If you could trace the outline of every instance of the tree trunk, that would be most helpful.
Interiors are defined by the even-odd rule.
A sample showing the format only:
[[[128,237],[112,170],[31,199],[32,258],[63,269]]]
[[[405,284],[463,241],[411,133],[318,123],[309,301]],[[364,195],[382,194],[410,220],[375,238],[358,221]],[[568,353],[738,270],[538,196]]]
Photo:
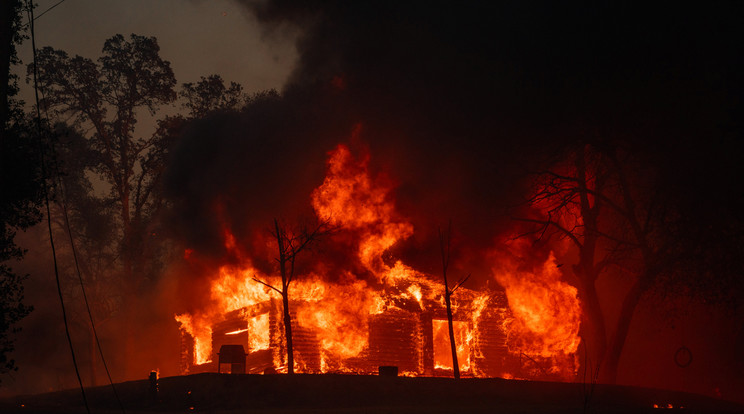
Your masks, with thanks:
[[[284,314],[284,320],[285,332],[287,348],[287,354],[288,374],[294,374],[293,342],[292,338],[291,319],[289,307],[288,293],[286,288],[282,295]]]
[[[455,380],[460,378],[460,373],[458,360],[457,353],[457,348],[454,334],[453,323],[453,317],[451,307],[451,301],[450,299],[451,295],[445,282],[445,289],[447,289],[445,293],[445,298],[448,321],[448,325],[451,348],[453,369],[454,376]]]
[[[11,54],[13,38],[13,25],[16,9],[19,5],[17,0],[7,0],[3,2],[0,11],[0,140],[4,135],[5,125],[8,119],[9,110],[8,105],[9,79]]]
[[[121,249],[123,286],[125,290],[125,297],[128,305],[124,315],[124,332],[127,332],[124,342],[124,346],[125,360],[129,361],[134,358],[136,345],[134,340],[137,336],[135,327],[137,320],[135,314],[138,307],[138,294],[133,269],[133,260],[131,248],[131,222],[128,186],[122,183],[123,187],[121,191],[123,195],[120,197],[121,209],[120,215],[122,222],[122,244]],[[132,368],[132,364],[126,362],[123,366],[124,377],[128,379],[135,378]]]
[[[125,284],[130,291],[128,293],[132,294],[136,288],[136,284],[134,280],[133,269],[132,238],[132,226],[130,212],[128,190],[119,202],[121,202],[122,238],[123,238],[122,243],[123,275],[125,279]]]
[[[579,297],[582,303],[583,310],[580,334],[586,353],[586,358],[583,369],[594,379],[603,363],[607,348],[607,339],[606,328],[603,314],[594,282],[585,280],[585,277],[580,276],[579,289]]]
[[[621,355],[629,330],[635,310],[642,296],[644,290],[643,285],[644,275],[641,275],[631,288],[624,299],[614,335],[609,343],[608,348],[601,371],[600,379],[602,383],[615,384],[617,380],[617,372]]]
[[[594,381],[603,362],[607,346],[607,338],[605,321],[596,289],[596,282],[602,270],[596,259],[600,233],[598,219],[604,205],[598,200],[589,196],[591,185],[588,179],[586,148],[577,155],[576,166],[577,186],[579,190],[580,207],[581,215],[585,228],[583,242],[579,247],[579,263],[573,267],[573,272],[578,280],[579,298],[582,303],[582,318],[580,332],[586,355],[584,362],[584,372],[589,374],[590,379]],[[600,174],[593,183],[595,191],[601,191],[605,181]]]
[[[92,325],[88,324],[89,332],[89,347],[90,369],[90,386],[94,387],[98,385],[97,381],[96,368],[97,355],[96,350],[97,347]]]
[[[276,236],[279,252],[279,259],[280,271],[282,282],[282,291],[281,291],[283,306],[283,317],[284,321],[287,350],[287,354],[288,374],[294,374],[294,368],[293,347],[291,323],[291,318],[289,306],[289,296],[288,291],[291,275],[287,275],[287,265],[288,255],[286,242],[278,224],[278,220],[274,219]],[[292,264],[292,270],[294,270],[293,262]],[[288,259],[293,260],[293,257]]]

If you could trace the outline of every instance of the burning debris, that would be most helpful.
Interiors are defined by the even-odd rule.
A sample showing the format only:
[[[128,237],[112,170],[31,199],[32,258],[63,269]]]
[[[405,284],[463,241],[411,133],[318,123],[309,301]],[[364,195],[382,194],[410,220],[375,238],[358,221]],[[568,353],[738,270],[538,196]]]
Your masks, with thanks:
[[[369,156],[366,151],[357,157],[347,145],[342,144],[330,153],[325,181],[311,193],[312,206],[318,219],[337,229],[328,236],[327,243],[344,246],[356,262],[344,270],[324,262],[328,257],[318,255],[293,282],[285,304],[277,287],[285,283],[278,274],[265,272],[255,265],[248,252],[241,251],[227,225],[223,231],[225,248],[241,260],[220,265],[210,286],[209,304],[195,311],[175,316],[182,330],[182,373],[217,371],[217,350],[240,345],[246,349],[245,373],[277,372],[374,374],[383,366],[396,366],[403,376],[450,376],[453,369],[444,286],[434,275],[422,273],[390,255],[389,251],[396,243],[413,235],[414,227],[398,214],[391,196],[392,184],[382,176],[372,177],[368,170]],[[575,289],[560,281],[560,275],[551,256],[541,271],[529,274],[514,272],[507,275],[494,272],[504,288],[477,290],[461,287],[450,297],[458,365],[462,376],[570,379],[575,375],[580,311]],[[291,343],[284,328],[284,309],[288,306],[291,322]],[[288,368],[288,342],[293,349],[293,371]],[[186,260],[198,260],[198,254],[190,249]],[[556,296],[551,293],[556,286],[565,288]],[[269,247],[273,241],[268,237],[260,242]]]

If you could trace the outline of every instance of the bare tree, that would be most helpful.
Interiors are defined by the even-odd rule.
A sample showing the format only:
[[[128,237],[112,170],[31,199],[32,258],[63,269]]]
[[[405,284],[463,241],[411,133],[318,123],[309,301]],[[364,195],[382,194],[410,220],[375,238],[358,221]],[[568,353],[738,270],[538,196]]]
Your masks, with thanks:
[[[598,146],[586,145],[568,153],[568,162],[559,163],[551,169],[538,172],[529,202],[539,211],[537,217],[517,219],[538,225],[525,234],[535,234],[539,239],[555,235],[568,239],[578,250],[578,260],[571,268],[582,304],[583,313],[581,335],[589,357],[587,362],[596,369],[591,375],[598,376],[601,382],[612,383],[616,381],[618,363],[627,337],[634,312],[644,293],[652,287],[660,275],[675,257],[675,239],[664,235],[672,211],[654,189],[650,170],[645,170],[635,155],[619,146]],[[612,266],[617,274],[632,276],[633,284],[623,298],[617,323],[609,330],[603,315],[596,286],[599,277],[608,273]]]
[[[277,240],[278,255],[277,259],[282,284],[280,289],[266,282],[254,277],[253,280],[266,286],[280,294],[282,298],[287,355],[288,373],[294,375],[294,362],[291,319],[289,300],[289,287],[295,276],[297,256],[304,251],[314,242],[331,230],[327,221],[323,221],[312,227],[303,226],[293,232],[288,226],[282,225],[274,218],[274,229],[271,234]]]
[[[453,317],[451,305],[451,297],[459,287],[466,282],[470,275],[463,278],[459,281],[450,289],[448,285],[447,272],[449,266],[451,238],[451,221],[445,234],[440,227],[439,231],[440,249],[442,261],[442,272],[444,281],[445,293],[445,302],[448,321],[448,329],[451,347],[452,359],[454,378],[459,380],[460,376],[459,364],[457,354],[457,347],[454,332]]]

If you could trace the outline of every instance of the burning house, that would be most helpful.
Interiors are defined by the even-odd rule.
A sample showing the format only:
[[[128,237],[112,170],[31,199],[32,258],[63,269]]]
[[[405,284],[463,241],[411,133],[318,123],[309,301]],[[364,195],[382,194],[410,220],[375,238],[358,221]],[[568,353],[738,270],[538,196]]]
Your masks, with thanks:
[[[444,306],[443,287],[431,282],[421,283],[401,283],[396,290],[386,289],[375,300],[380,300],[362,322],[348,336],[323,326],[323,318],[328,317],[328,323],[334,323],[333,312],[339,310],[326,308],[320,299],[299,299],[291,301],[295,366],[298,372],[311,373],[343,372],[363,374],[375,374],[380,366],[395,365],[403,375],[424,376],[451,375],[452,363],[446,311]],[[195,338],[186,330],[182,330],[182,373],[218,371],[216,354],[223,345],[242,345],[248,350],[246,373],[260,373],[286,369],[286,354],[281,299],[276,297],[223,314],[211,327],[207,348],[206,355],[195,356]],[[507,375],[518,368],[519,361],[507,348],[507,325],[509,312],[504,293],[498,290],[483,294],[463,288],[458,290],[453,317],[459,367],[464,376],[494,377]]]
[[[374,374],[382,366],[396,366],[403,376],[449,376],[453,368],[444,286],[439,277],[421,272],[389,255],[392,246],[413,234],[413,226],[397,215],[389,196],[390,188],[371,178],[367,170],[367,158],[356,159],[346,145],[339,145],[330,155],[326,179],[311,195],[312,205],[319,219],[339,229],[331,237],[331,243],[343,244],[348,268],[316,262],[288,284],[275,273],[263,271],[245,251],[234,252],[240,260],[219,266],[210,283],[209,304],[193,311],[176,316],[182,332],[182,373],[229,371],[229,367],[220,367],[217,353],[225,345],[241,345],[246,351],[245,373],[288,372],[288,364],[284,306],[288,306],[291,317],[291,339],[295,373],[341,373]],[[579,307],[575,289],[560,281],[560,275],[552,257],[538,276],[523,272],[497,277],[500,288],[479,291],[461,286],[450,296],[458,366],[463,376],[487,377],[554,378],[570,379],[575,373],[578,344]],[[230,230],[224,232],[226,249],[238,249]],[[547,290],[560,292],[548,299],[534,295]],[[268,237],[256,245],[270,246],[273,240]]]

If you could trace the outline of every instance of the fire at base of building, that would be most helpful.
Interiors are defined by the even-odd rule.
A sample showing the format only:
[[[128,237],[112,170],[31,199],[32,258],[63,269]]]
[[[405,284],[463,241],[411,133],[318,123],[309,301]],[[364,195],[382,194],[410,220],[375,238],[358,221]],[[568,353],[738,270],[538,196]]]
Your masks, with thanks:
[[[357,355],[345,358],[324,350],[322,335],[316,332],[318,328],[305,326],[298,320],[297,315],[312,309],[316,304],[310,301],[294,300],[289,302],[292,315],[293,344],[296,373],[329,373],[376,374],[380,366],[396,366],[401,375],[414,376],[452,376],[452,357],[446,312],[441,295],[433,295],[431,299],[402,295],[398,293],[387,296],[388,306],[369,317],[367,323],[367,342]],[[515,349],[509,338],[509,327],[513,320],[504,291],[490,291],[485,294],[462,288],[457,291],[453,315],[458,361],[462,377],[534,378],[556,380],[567,380],[566,372],[575,372],[575,364],[557,369],[564,362],[554,358],[527,354],[520,349]],[[286,372],[286,345],[281,299],[277,297],[226,313],[211,328],[211,354],[208,362],[196,364],[194,338],[182,328],[181,356],[181,370],[183,374],[207,372],[231,372],[229,363],[219,367],[218,352],[223,345],[241,345],[247,350],[245,373]]]

